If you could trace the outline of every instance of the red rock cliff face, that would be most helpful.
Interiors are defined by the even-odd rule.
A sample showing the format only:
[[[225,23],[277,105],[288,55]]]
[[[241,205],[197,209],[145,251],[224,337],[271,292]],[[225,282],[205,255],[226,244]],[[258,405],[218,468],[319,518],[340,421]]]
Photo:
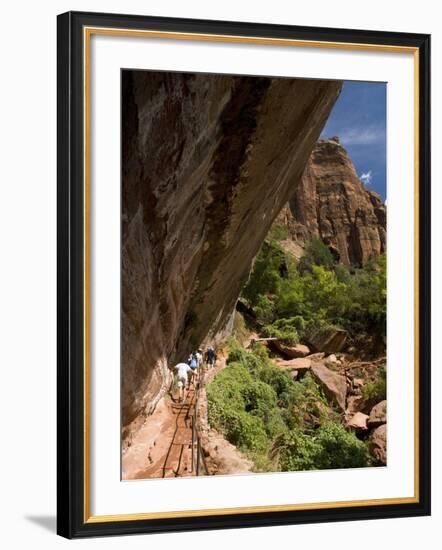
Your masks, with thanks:
[[[249,273],[252,261],[277,214],[293,193],[293,182],[299,181],[318,136],[340,91],[341,83],[328,81],[124,71],[123,75],[122,226],[122,369],[123,435],[134,431],[136,422],[151,411],[170,384],[171,376],[169,368],[212,334],[220,333],[229,321],[240,291]]]
[[[344,265],[364,265],[371,259],[377,258],[386,249],[386,209],[378,194],[367,190],[361,182],[349,157],[337,138],[318,141],[299,185],[295,185],[295,191],[287,206],[283,209],[277,220],[287,226],[291,237],[299,247],[298,251],[300,256],[305,242],[314,238],[321,238],[332,250]]]

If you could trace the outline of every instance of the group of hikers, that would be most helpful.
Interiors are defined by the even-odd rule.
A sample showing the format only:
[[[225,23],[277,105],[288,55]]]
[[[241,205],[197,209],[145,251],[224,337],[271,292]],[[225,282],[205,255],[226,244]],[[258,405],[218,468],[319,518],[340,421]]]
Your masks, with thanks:
[[[196,385],[198,374],[205,366],[210,369],[215,365],[216,359],[216,354],[213,347],[209,346],[204,355],[202,349],[198,349],[197,351],[191,353],[188,358],[186,363],[182,362],[175,365],[177,387],[179,388],[179,398],[180,402],[184,402],[184,389],[192,384]]]

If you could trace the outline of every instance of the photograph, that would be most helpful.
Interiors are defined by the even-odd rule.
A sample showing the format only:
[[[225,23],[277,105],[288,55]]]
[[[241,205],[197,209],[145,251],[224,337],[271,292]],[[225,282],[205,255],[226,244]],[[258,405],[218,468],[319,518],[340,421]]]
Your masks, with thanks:
[[[440,354],[432,339],[442,328],[442,216],[437,212],[442,201],[442,136],[438,98],[442,96],[442,28],[438,11],[428,0],[412,6],[372,0],[365,10],[357,2],[214,2],[186,0],[87,2],[32,2],[24,0],[3,7],[1,114],[2,133],[2,260],[2,410],[3,428],[1,540],[4,549],[60,550],[78,539],[82,550],[144,549],[150,543],[164,550],[266,550],[305,547],[311,550],[375,549],[432,550],[442,534],[442,492],[437,490],[442,452],[442,414]]]
[[[235,528],[420,516],[430,514],[430,144],[430,36],[401,30],[346,28],[109,13],[65,12],[57,18],[58,345],[57,350],[57,533],[66,538]]]
[[[131,480],[387,467],[387,82],[142,70],[121,68],[121,480]]]

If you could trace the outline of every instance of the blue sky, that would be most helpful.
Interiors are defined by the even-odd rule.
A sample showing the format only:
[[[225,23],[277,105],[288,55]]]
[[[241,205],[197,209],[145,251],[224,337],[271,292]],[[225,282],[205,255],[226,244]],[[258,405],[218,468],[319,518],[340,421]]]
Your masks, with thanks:
[[[337,135],[355,166],[358,174],[368,189],[378,192],[382,199],[386,199],[386,83],[345,81],[340,95],[321,134],[321,138],[327,138]]]

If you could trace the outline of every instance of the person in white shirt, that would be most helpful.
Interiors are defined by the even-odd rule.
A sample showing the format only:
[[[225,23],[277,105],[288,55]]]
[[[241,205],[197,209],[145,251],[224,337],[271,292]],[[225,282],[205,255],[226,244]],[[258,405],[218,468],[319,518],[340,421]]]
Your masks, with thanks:
[[[200,368],[203,366],[203,356],[202,351],[203,350],[199,349],[198,350],[196,353],[196,357],[198,365]]]
[[[177,373],[177,383],[179,390],[179,397],[180,402],[184,402],[184,389],[187,385],[188,381],[188,372],[191,371],[191,367],[185,363],[179,363],[173,368]]]

